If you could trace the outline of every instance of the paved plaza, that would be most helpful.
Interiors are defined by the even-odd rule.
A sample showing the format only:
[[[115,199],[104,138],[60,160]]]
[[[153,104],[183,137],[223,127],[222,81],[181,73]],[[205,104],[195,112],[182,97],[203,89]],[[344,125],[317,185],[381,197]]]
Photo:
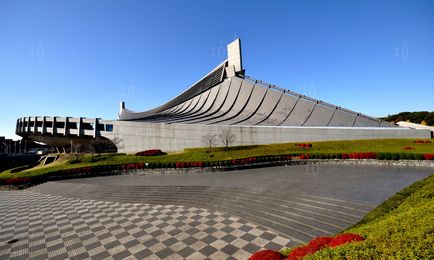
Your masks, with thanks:
[[[222,213],[197,208],[171,205],[156,205],[108,202],[67,198],[27,191],[0,192],[0,219],[1,223],[0,240],[0,259],[107,259],[204,259],[208,257],[214,259],[246,259],[253,252],[265,247],[279,250],[284,245],[289,244],[289,239],[278,235],[259,226],[232,216],[226,216]],[[15,243],[7,244],[13,239],[19,240]]]
[[[209,174],[169,175],[131,175],[69,180],[45,183],[22,191],[0,191],[0,259],[246,259],[254,252],[263,248],[278,250],[286,246],[294,246],[321,235],[332,235],[357,222],[370,210],[397,191],[417,180],[429,175],[432,170],[420,168],[402,168],[321,166],[313,169],[308,165],[302,166],[278,167]]]

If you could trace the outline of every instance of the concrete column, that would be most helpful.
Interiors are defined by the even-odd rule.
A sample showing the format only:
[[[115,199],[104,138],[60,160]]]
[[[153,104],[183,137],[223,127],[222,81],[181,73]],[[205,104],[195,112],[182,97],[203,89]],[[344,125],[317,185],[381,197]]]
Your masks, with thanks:
[[[68,124],[69,120],[69,117],[65,117],[64,131],[64,135],[66,136],[69,135],[69,128]]]
[[[31,128],[30,130],[31,124],[30,126],[31,122],[31,117],[28,117],[27,128],[27,132],[30,133],[30,132]]]
[[[95,139],[98,135],[97,136],[98,132],[97,133],[98,129],[97,131],[98,126],[97,128],[98,122],[98,118],[95,118],[94,121],[94,131],[93,136]]]
[[[34,119],[34,123],[33,126],[34,124],[34,129],[33,133],[37,133],[37,116],[35,116]]]
[[[41,133],[44,134],[46,133],[46,116],[43,116],[42,121],[42,128]]]
[[[83,132],[82,134],[83,128],[82,130],[83,126],[82,128],[83,121],[83,117],[80,117],[79,120],[77,128],[78,128],[78,136],[82,136]]]
[[[56,120],[56,116],[53,116],[53,119],[52,123],[53,125],[52,132],[53,136],[55,134],[57,134]]]

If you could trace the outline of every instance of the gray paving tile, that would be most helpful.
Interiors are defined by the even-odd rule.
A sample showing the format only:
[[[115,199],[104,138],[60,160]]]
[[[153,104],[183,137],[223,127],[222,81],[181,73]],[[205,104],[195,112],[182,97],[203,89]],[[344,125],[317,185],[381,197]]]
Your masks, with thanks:
[[[137,259],[156,258],[177,258],[182,259],[223,256],[228,257],[235,254],[243,248],[245,255],[256,251],[261,248],[249,242],[257,238],[265,239],[268,246],[273,247],[278,247],[278,245],[270,240],[278,237],[284,244],[289,243],[289,239],[277,235],[272,232],[264,230],[241,219],[203,209],[183,206],[121,203],[87,200],[57,196],[29,191],[17,191],[13,192],[0,193],[0,241],[8,241],[14,238],[19,240],[14,244],[0,244],[0,259],[103,259],[107,258],[120,259],[132,257]]]

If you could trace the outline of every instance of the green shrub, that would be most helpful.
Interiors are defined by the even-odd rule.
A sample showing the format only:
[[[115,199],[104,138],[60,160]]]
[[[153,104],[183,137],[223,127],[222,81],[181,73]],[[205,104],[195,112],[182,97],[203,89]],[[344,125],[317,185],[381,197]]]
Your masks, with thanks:
[[[414,154],[414,159],[417,160],[424,160],[424,158],[423,154]]]
[[[392,160],[392,154],[390,153],[384,153],[385,155],[385,160]]]
[[[400,154],[398,153],[391,153],[391,159],[394,160],[399,160],[400,158]]]
[[[282,248],[279,252],[286,257],[288,257],[289,253],[290,254],[292,250],[292,248],[284,247],[286,248]]]
[[[406,153],[405,156],[404,160],[405,159],[410,160],[414,160],[415,157],[414,154],[410,153]]]

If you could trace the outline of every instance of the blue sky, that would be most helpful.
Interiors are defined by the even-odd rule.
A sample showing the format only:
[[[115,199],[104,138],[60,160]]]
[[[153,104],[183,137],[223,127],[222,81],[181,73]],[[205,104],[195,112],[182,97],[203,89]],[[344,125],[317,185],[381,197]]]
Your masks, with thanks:
[[[18,138],[14,135],[16,118],[24,116],[45,115],[96,117],[116,119],[120,100],[125,100],[128,109],[142,111],[155,107],[174,97],[226,58],[225,46],[236,37],[242,38],[243,60],[247,75],[347,108],[373,116],[383,116],[403,111],[434,110],[434,1],[209,1],[0,1],[0,136]]]

